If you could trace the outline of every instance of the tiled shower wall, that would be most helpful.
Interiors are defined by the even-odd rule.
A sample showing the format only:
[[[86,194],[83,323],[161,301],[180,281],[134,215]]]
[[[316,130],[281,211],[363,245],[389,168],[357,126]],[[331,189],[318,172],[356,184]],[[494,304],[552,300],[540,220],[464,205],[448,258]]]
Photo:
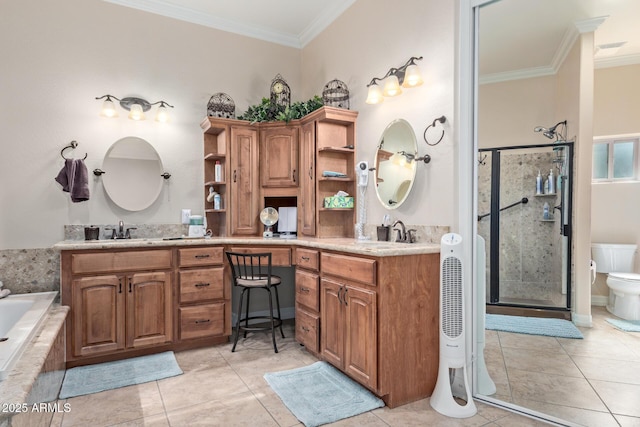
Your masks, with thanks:
[[[500,206],[505,207],[526,197],[528,202],[500,212],[500,302],[530,303],[544,305],[565,306],[565,297],[562,293],[562,259],[563,255],[562,240],[560,233],[560,212],[552,208],[560,204],[560,195],[536,196],[536,179],[539,169],[544,178],[552,167],[557,180],[558,170],[552,162],[556,155],[552,152],[536,153],[529,152],[513,154],[503,151],[501,155],[500,170]],[[491,188],[491,153],[481,151],[479,159],[488,154],[486,158],[479,164],[478,195],[478,211],[480,215],[490,212]],[[478,232],[486,241],[486,255],[487,301],[489,301],[490,248],[490,217],[486,217],[478,222]],[[549,204],[554,221],[542,221],[544,202]]]

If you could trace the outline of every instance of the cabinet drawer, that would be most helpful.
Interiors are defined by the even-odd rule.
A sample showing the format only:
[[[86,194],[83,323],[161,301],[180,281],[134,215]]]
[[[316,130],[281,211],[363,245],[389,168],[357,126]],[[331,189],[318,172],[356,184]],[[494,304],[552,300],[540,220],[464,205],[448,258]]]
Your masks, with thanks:
[[[223,335],[224,331],[225,303],[218,303],[187,307],[179,307],[180,325],[180,339],[190,339],[210,336]]]
[[[291,248],[259,247],[232,247],[230,252],[249,253],[247,254],[256,253],[265,253],[270,252],[272,255],[272,266],[291,266]]]
[[[311,250],[299,248],[297,248],[295,258],[297,267],[300,267],[312,270],[317,271],[319,267],[319,252],[315,250]]]
[[[328,253],[321,253],[321,270],[323,274],[330,275],[346,280],[351,280],[369,285],[376,285],[376,261],[371,259]]]
[[[187,303],[203,301],[207,300],[224,299],[224,267],[213,268],[182,271],[179,272],[180,294],[180,303]]]
[[[303,305],[314,311],[319,312],[319,275],[300,270],[296,270],[295,276],[296,294],[296,298],[295,296],[296,303]]]
[[[172,264],[172,255],[171,250],[147,250],[143,251],[110,252],[96,253],[80,253],[71,255],[71,262],[72,272],[76,274],[106,272],[118,272],[136,270],[154,270],[171,268]]]
[[[300,343],[306,346],[308,350],[317,353],[319,349],[319,317],[300,309],[296,309],[296,317],[295,321],[296,327],[296,340]]]
[[[182,267],[200,266],[207,265],[223,265],[223,247],[203,247],[201,248],[184,248],[178,250],[179,266]]]

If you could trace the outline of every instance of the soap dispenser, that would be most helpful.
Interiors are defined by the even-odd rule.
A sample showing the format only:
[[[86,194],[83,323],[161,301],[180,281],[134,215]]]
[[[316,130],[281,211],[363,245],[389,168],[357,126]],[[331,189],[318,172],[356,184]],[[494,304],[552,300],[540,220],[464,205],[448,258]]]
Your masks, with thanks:
[[[549,209],[549,204],[546,202],[545,201],[543,208],[543,220],[549,220],[551,219]]]
[[[551,194],[555,194],[556,190],[555,189],[555,183],[556,185],[555,178],[553,173],[553,169],[550,169],[550,172],[548,178],[548,193]]]

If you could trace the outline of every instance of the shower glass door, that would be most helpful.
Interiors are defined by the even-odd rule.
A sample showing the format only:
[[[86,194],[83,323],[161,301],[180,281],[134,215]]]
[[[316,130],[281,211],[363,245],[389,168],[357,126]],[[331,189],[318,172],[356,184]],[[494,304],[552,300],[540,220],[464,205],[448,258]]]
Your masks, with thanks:
[[[570,309],[570,284],[571,184],[573,145],[570,141],[543,145],[504,147],[480,150],[478,174],[478,233],[485,239],[487,259],[486,265],[487,303],[494,305],[565,310]],[[542,182],[542,191],[537,191],[536,181],[539,171]]]

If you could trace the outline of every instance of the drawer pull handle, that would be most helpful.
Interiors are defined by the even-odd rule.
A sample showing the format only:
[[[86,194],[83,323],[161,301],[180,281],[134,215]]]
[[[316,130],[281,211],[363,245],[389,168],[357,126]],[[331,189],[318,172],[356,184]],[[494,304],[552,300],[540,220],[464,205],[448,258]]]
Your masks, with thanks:
[[[208,254],[198,254],[200,255],[195,255],[196,260],[197,259],[201,259],[208,258],[211,256]]]
[[[210,283],[196,283],[194,286],[198,288],[202,287],[206,287],[210,286]]]
[[[308,293],[311,291],[307,288],[301,287],[300,290],[301,293]]]
[[[304,326],[301,327],[301,328],[303,332],[309,332],[310,330],[310,329]]]
[[[304,261],[310,261],[310,257],[303,256],[300,258]]]
[[[196,320],[195,323],[198,324],[206,323],[210,323],[210,319],[205,319],[207,320]]]
[[[337,297],[340,304],[342,304],[343,301],[341,295],[343,291],[343,289],[341,286],[338,291]]]
[[[119,289],[118,293],[122,293],[122,279],[119,279]]]
[[[343,297],[343,301],[346,307],[347,305],[348,307],[347,296],[348,288],[345,288],[344,290]]]

